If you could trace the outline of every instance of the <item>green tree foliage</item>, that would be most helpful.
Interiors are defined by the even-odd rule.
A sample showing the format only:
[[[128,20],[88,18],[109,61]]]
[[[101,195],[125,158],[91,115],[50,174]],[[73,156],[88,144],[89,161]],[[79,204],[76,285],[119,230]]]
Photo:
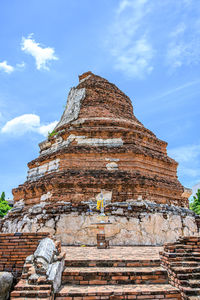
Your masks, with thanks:
[[[8,203],[5,199],[5,192],[2,192],[1,196],[0,197],[0,217],[4,217],[11,208]]]
[[[5,192],[2,192],[0,199],[0,201],[5,201]]]
[[[196,194],[196,196],[193,196],[193,200],[190,204],[190,209],[194,211],[196,214],[200,215],[200,190],[199,188]]]

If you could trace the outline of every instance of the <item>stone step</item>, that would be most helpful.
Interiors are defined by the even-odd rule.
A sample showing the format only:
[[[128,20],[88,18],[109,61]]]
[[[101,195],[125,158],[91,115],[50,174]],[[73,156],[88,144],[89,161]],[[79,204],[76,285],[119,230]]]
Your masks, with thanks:
[[[75,299],[73,300],[84,299],[97,299],[95,300],[102,299],[147,299],[156,299],[160,298],[164,299],[179,300],[182,298],[178,289],[168,284],[155,284],[151,285],[149,284],[147,285],[100,285],[86,286],[68,285],[64,285],[56,295],[55,299],[58,300]]]
[[[153,267],[160,266],[160,259],[146,260],[143,259],[131,260],[105,259],[96,259],[92,260],[84,259],[79,260],[65,259],[65,266],[68,267]]]
[[[62,284],[71,284],[86,285],[88,284],[93,285],[110,284],[114,285],[115,284],[150,284],[157,283],[161,284],[168,283],[168,279],[167,272],[164,268],[160,267],[103,267],[99,267],[71,268],[67,267],[63,272],[62,279]]]

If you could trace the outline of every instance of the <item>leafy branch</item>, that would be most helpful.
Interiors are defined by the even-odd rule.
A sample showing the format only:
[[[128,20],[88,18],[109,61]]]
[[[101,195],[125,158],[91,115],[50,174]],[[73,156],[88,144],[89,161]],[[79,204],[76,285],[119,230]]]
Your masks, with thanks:
[[[196,196],[193,196],[193,200],[190,204],[190,209],[194,211],[196,214],[200,215],[200,190],[199,188],[196,194]]]
[[[8,203],[5,199],[5,192],[2,192],[1,196],[0,197],[0,217],[4,217],[11,208]]]

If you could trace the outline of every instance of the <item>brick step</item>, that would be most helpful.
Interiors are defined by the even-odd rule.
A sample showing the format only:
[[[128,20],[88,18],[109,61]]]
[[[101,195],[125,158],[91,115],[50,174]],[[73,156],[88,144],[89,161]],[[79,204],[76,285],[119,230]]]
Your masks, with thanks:
[[[16,300],[14,299],[23,300],[32,299],[36,299],[41,300],[39,299],[46,300],[54,300],[54,296],[53,295],[49,297],[45,297],[35,298],[35,295],[34,297],[30,297],[26,295],[25,297],[21,297],[20,295],[20,297],[16,296],[8,298],[11,300]]]
[[[21,279],[17,284],[15,287],[15,291],[33,291],[37,290],[38,291],[51,291],[51,286],[52,285],[48,284],[32,285],[27,283],[27,280],[23,280]]]
[[[197,248],[198,245],[200,245],[200,241],[199,240],[197,244],[193,243],[194,244],[188,244],[184,241],[181,241],[175,244],[170,244],[172,245],[168,244],[165,248],[165,250],[167,250],[171,251],[175,249],[175,250],[178,249],[186,249],[195,248],[193,249]]]
[[[200,260],[200,254],[199,252],[183,253],[171,253],[161,252],[162,254],[163,255],[170,258],[170,259],[173,258],[183,258],[185,259],[186,257],[188,261],[189,259],[190,258],[194,259],[194,257],[198,259],[199,258]]]
[[[157,283],[161,284],[168,283],[167,271],[161,267],[131,267],[99,267],[75,268],[71,268],[67,267],[63,272],[62,279],[62,284],[75,284],[86,285],[88,284],[93,285],[110,284],[114,285],[115,284],[150,284]]]
[[[192,248],[193,247],[187,248],[182,247],[175,249],[175,251],[170,251],[168,252],[165,248],[165,253],[175,253],[177,254],[182,253],[184,254],[191,253],[191,254],[195,252],[196,253],[200,253],[200,250],[197,250],[196,247]]]
[[[200,282],[200,273],[190,273],[188,274],[177,274],[177,278],[180,280],[184,280],[195,279],[199,279]]]
[[[56,295],[55,300],[78,299],[108,299],[159,299],[157,298],[167,299],[180,300],[181,296],[178,289],[168,284],[163,284],[165,285],[159,284],[154,284],[152,285],[105,285],[107,286],[101,285],[87,286],[67,285],[63,286],[60,290]]]
[[[181,289],[185,294],[187,296],[200,296],[200,288],[183,287],[181,287]]]
[[[200,280],[195,279],[191,279],[189,280],[180,280],[180,284],[183,286],[194,288],[199,288],[200,286]]]
[[[196,273],[200,273],[200,266],[196,267],[195,266],[190,267],[184,266],[186,267],[182,266],[179,266],[181,267],[173,267],[171,268],[173,272],[177,273],[178,274]]]
[[[181,266],[188,267],[186,266],[191,267],[189,266],[193,267],[196,266],[194,267],[198,267],[199,266],[200,268],[200,262],[196,261],[190,261],[184,260],[186,261],[182,261],[170,262],[170,266],[172,267]]]
[[[21,290],[19,291],[15,291],[11,292],[11,300],[16,298],[20,298],[25,297],[26,299],[29,298],[38,299],[36,298],[45,299],[43,298],[51,299],[50,297],[52,296],[52,292],[48,290],[43,290],[45,291],[41,290]]]
[[[68,267],[153,267],[160,266],[160,259],[146,260],[141,260],[143,259],[137,260],[112,260],[107,259],[105,260],[102,259],[98,260],[89,260],[85,259],[79,260],[74,260],[68,259],[70,260],[65,259],[65,266]]]

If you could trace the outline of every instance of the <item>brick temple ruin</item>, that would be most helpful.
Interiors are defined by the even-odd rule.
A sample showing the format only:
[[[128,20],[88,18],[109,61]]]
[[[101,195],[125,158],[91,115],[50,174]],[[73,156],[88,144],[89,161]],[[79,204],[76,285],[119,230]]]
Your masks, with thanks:
[[[78,85],[70,90],[64,112],[59,122],[47,139],[39,144],[40,150],[39,157],[28,163],[28,173],[26,182],[13,190],[14,200],[14,207],[0,224],[2,233],[23,232],[49,232],[64,244],[69,245],[96,245],[96,228],[90,224],[97,219],[96,202],[101,191],[106,202],[105,212],[112,224],[106,228],[106,235],[110,240],[110,245],[162,245],[166,242],[174,242],[181,236],[198,235],[199,220],[192,211],[188,210],[188,199],[183,187],[177,177],[177,167],[178,163],[167,155],[167,143],[157,138],[154,133],[147,129],[134,115],[131,100],[120,90],[116,86],[105,79],[90,72],[80,75]]]
[[[134,116],[131,100],[113,84],[89,71],[79,77],[79,84],[70,90],[65,110],[60,121],[46,140],[40,144],[40,156],[28,164],[29,169],[26,182],[13,190],[15,207],[0,221],[0,299],[23,300],[29,299],[64,300],[138,299],[143,300],[153,299],[174,300],[200,300],[200,239],[199,234],[200,218],[188,209],[188,193],[177,179],[177,162],[167,156],[167,143],[160,140]],[[96,237],[98,227],[99,213],[96,206],[101,194],[104,199],[106,220],[111,222],[105,228],[106,238],[110,245],[109,249],[98,249]]]

